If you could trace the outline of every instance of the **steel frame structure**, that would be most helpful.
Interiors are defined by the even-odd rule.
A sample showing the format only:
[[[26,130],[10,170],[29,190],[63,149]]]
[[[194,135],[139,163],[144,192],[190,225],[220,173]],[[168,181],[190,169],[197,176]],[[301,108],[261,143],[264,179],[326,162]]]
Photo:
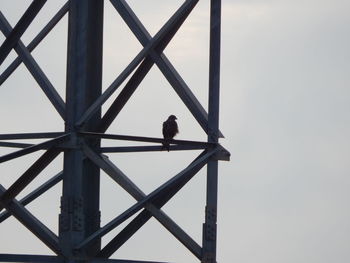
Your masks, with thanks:
[[[44,152],[7,190],[0,183],[0,223],[12,216],[18,220],[49,248],[54,252],[55,256],[39,255],[0,254],[0,262],[91,262],[95,263],[122,262],[134,263],[143,261],[110,259],[111,255],[117,250],[152,217],[156,219],[190,251],[201,263],[216,263],[216,239],[218,167],[218,160],[229,160],[230,153],[219,144],[219,139],[222,135],[219,128],[220,42],[221,0],[211,0],[210,17],[209,105],[207,113],[163,52],[166,47],[196,5],[199,0],[186,0],[153,37],[149,33],[125,0],[109,0],[142,45],[142,49],[108,88],[102,94],[102,60],[103,12],[104,0],[69,0],[26,47],[19,39],[45,4],[47,0],[34,0],[13,29],[5,17],[0,11],[0,29],[6,38],[0,48],[0,65],[12,49],[19,55],[0,76],[1,85],[13,73],[20,64],[24,64],[65,123],[64,132],[7,134],[0,134],[0,146],[18,148],[18,150],[0,157],[0,164],[37,151]],[[172,140],[170,150],[202,150],[201,154],[179,173],[147,195],[107,158],[105,153],[122,152],[161,151],[163,139],[113,134],[105,134],[107,129],[117,116],[154,64],[158,67],[208,136],[207,142],[179,140]],[[195,241],[161,209],[183,186],[205,166],[207,166],[207,180],[205,217],[202,246]],[[59,21],[68,13],[68,40],[66,98],[62,99],[33,57],[31,53]],[[100,227],[99,197],[100,193],[100,171],[101,169],[134,198],[136,203],[105,225]],[[62,182],[61,210],[59,216],[59,230],[57,235],[24,207],[58,183]],[[15,198],[25,188],[61,153],[64,159],[63,170],[19,201]],[[101,139],[146,142],[154,145],[120,147],[101,147]],[[105,246],[101,248],[101,237],[134,215],[138,215]],[[123,83],[130,76],[131,76],[106,113],[101,117],[101,108],[104,103]],[[15,142],[23,139],[45,139],[45,141],[37,144]]]

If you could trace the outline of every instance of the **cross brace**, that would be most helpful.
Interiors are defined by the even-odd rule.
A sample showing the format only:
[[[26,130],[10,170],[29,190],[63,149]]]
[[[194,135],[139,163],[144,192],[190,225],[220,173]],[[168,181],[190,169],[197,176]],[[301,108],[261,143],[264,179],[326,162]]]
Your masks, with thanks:
[[[25,31],[34,19],[41,9],[46,2],[46,0],[34,0],[25,12],[16,25],[7,37],[3,43],[0,48],[0,65],[1,65],[8,55],[13,47],[17,44],[20,38]]]
[[[17,53],[24,63],[45,94],[63,119],[64,119],[65,109],[65,104],[62,99],[49,80],[24,45],[19,39],[17,44],[14,48]],[[10,25],[6,19],[0,11],[0,27],[5,36],[9,36],[12,29]]]
[[[0,163],[8,161],[41,150],[47,151],[7,190],[0,185],[0,208],[6,208],[7,211],[0,214],[0,223],[12,215],[21,222],[55,253],[60,256],[45,256],[0,254],[0,262],[43,262],[62,263],[66,260],[61,255],[61,247],[62,243],[58,242],[58,237],[26,210],[24,206],[32,201],[63,179],[67,180],[63,172],[57,175],[19,201],[14,198],[61,152],[75,151],[75,156],[88,161],[99,169],[103,170],[135,199],[136,203],[106,225],[92,232],[73,248],[77,251],[88,248],[94,242],[132,216],[139,213],[132,221],[103,248],[96,255],[89,258],[90,263],[141,263],[146,261],[107,259],[153,216],[203,263],[215,263],[216,255],[216,236],[217,164],[218,160],[229,160],[229,154],[217,141],[222,135],[218,127],[220,28],[220,0],[211,0],[211,21],[209,99],[208,114],[163,52],[166,47],[198,2],[198,0],[186,0],[154,37],[150,35],[136,15],[124,0],[109,0],[144,48],[138,54],[102,95],[93,98],[87,107],[75,96],[82,96],[79,92],[74,94],[75,84],[83,85],[81,81],[74,82],[76,75],[67,76],[67,82],[71,88],[67,92],[68,108],[30,53],[52,29],[68,11],[78,29],[86,28],[81,20],[77,20],[73,15],[81,15],[81,19],[86,19],[98,0],[90,0],[83,4],[77,0],[70,0],[63,6],[27,47],[19,39],[44,4],[47,0],[34,0],[13,30],[0,11],[0,29],[7,38],[0,48],[0,63],[4,60],[13,47],[19,56],[0,76],[0,83],[4,82],[22,61],[66,123],[66,133],[2,134],[0,140],[8,140],[50,138],[50,140],[36,144],[0,141],[0,146],[18,148],[22,149],[0,157]],[[98,142],[102,139],[137,141],[152,143],[162,143],[164,139],[133,136],[103,134],[117,116],[155,63],[208,136],[208,142],[172,140],[170,150],[204,150],[188,167],[149,194],[144,193],[114,164],[101,153],[105,152],[123,152],[156,151],[162,150],[161,146],[100,147]],[[203,226],[203,246],[199,245],[168,216],[161,209],[206,163],[208,168],[207,202],[205,222]],[[132,72],[135,72],[102,118],[97,118],[105,101],[110,97]],[[78,41],[71,45],[70,55],[81,51],[74,46],[90,36],[94,30],[100,31],[102,23],[86,35],[81,35]],[[80,63],[69,63],[69,72],[77,70],[75,64],[82,69]],[[93,76],[94,84],[99,85],[100,73]],[[79,112],[73,110],[75,102],[79,103]],[[86,80],[90,80],[91,72],[85,71]],[[99,51],[89,58],[101,58]],[[82,14],[78,7],[87,8]],[[101,8],[98,19],[102,18]],[[100,47],[100,42],[96,40],[96,45]],[[99,72],[101,66],[94,67]],[[89,26],[90,20],[86,20]]]

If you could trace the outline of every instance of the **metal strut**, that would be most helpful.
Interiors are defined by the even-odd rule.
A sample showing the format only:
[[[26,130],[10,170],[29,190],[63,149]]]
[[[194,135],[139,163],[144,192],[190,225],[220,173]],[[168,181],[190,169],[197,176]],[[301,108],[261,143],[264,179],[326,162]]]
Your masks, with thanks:
[[[208,113],[163,52],[200,0],[186,0],[153,37],[150,34],[125,0],[110,0],[112,7],[116,10],[143,47],[130,63],[102,93],[103,17],[104,0],[70,0],[64,4],[32,41],[25,47],[20,38],[47,1],[43,0],[33,0],[17,24],[12,28],[4,14],[0,13],[0,29],[6,38],[0,47],[0,64],[4,61],[12,49],[19,55],[0,75],[0,85],[23,63],[64,121],[64,131],[54,132],[0,134],[0,147],[16,148],[13,152],[0,156],[0,164],[37,152],[42,151],[41,156],[7,189],[0,184],[0,223],[13,216],[28,229],[56,255],[32,255],[0,254],[0,262],[65,263],[166,263],[162,262],[112,259],[109,258],[153,217],[202,263],[216,263],[217,245],[217,222],[218,160],[229,160],[230,153],[220,145],[219,138],[223,136],[219,129],[220,57],[220,38],[221,0],[210,0],[210,33],[209,68],[209,92]],[[186,167],[150,193],[146,194],[104,154],[113,153],[162,151],[163,138],[156,138],[105,133],[132,96],[154,64],[156,65],[207,135],[207,141],[170,140],[170,150],[201,150],[200,154]],[[167,203],[206,165],[207,171],[206,203],[201,245],[196,241],[161,209]],[[31,53],[63,17],[68,12],[68,32],[66,98],[63,100],[37,63]],[[104,171],[111,179],[135,199],[135,203],[104,226],[100,226],[100,171]],[[27,205],[59,183],[63,183],[59,219],[58,234],[54,233],[37,218],[28,211]],[[42,184],[18,201],[16,198],[59,154],[63,154],[63,170]],[[139,142],[147,144],[142,146],[129,146],[101,147],[101,140]],[[102,247],[101,238],[129,219],[129,223],[106,244]],[[101,109],[105,103],[126,80],[126,84],[103,116]],[[38,139],[38,143],[32,142]]]

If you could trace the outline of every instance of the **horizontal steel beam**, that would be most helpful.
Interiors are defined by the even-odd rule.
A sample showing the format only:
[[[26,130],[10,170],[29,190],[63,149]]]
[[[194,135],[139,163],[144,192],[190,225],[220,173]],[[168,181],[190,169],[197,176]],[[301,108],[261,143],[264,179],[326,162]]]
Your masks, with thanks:
[[[29,26],[41,9],[46,2],[46,0],[34,0],[27,9],[11,32],[7,37],[3,43],[0,48],[0,65],[1,65],[8,55],[13,47],[15,47],[23,34]]]
[[[151,137],[133,136],[124,135],[108,134],[100,133],[84,132],[80,132],[79,135],[90,137],[95,137],[103,139],[104,139],[131,141],[147,142],[152,143],[163,143],[165,139]],[[169,142],[172,144],[184,145],[193,146],[197,146],[205,148],[214,147],[216,146],[216,144],[204,142],[195,141],[181,140],[170,140]]]
[[[97,258],[89,260],[89,263],[169,263],[171,262],[167,262],[151,261],[146,261],[134,260],[130,260],[112,259]]]
[[[8,140],[27,139],[37,139],[54,138],[65,135],[65,133],[63,132],[47,132],[43,133],[28,133],[10,134],[0,134],[0,140]]]
[[[0,254],[0,262],[9,263],[9,262],[20,263],[62,263],[66,262],[64,258],[63,257],[55,256],[37,255],[19,254],[21,255],[13,254]],[[170,263],[170,262],[148,261],[132,260],[110,259],[96,258],[92,258],[94,259],[89,259],[89,263]]]
[[[146,152],[159,151],[163,151],[165,150],[163,146],[126,146],[124,147],[101,147],[100,152],[103,153],[116,153],[135,152]],[[206,146],[202,146],[182,145],[171,145],[169,148],[170,151],[174,151],[193,150],[199,150],[207,148]]]
[[[5,142],[0,141],[0,147],[16,148],[25,148],[33,146],[33,144],[21,143]]]
[[[63,263],[65,262],[63,258],[62,257],[54,256],[37,255],[19,254],[0,254],[0,262],[6,262],[27,263],[25,262],[32,263]]]
[[[46,148],[55,147],[67,140],[70,136],[68,135],[65,135],[58,137],[48,141],[31,146],[14,152],[12,153],[7,154],[0,157],[0,163],[4,162],[23,156]]]
[[[67,12],[69,8],[68,1],[56,14],[48,23],[38,34],[29,44],[26,48],[30,52],[34,50],[37,46],[47,35],[55,26],[62,18]],[[22,62],[22,61],[21,57],[17,57],[7,68],[0,76],[0,87],[7,79],[17,68]]]

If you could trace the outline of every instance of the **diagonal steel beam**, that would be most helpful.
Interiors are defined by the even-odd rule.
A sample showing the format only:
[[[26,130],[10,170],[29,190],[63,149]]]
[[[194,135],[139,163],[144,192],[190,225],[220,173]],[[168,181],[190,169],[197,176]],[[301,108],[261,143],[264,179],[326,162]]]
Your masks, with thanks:
[[[22,176],[13,183],[9,189],[0,196],[0,210],[8,203],[13,199],[29,184],[37,177],[40,172],[45,168],[60,154],[60,150],[56,148],[52,148],[48,150],[36,161],[24,172]]]
[[[101,106],[114,92],[131,73],[148,54],[150,50],[157,48],[161,52],[169,42],[180,26],[184,21],[194,6],[192,6],[194,2],[193,0],[187,0],[177,11],[165,24],[127,67],[99,98],[95,102],[84,114],[78,121],[75,125],[79,126],[83,125],[85,121],[91,117]],[[143,74],[146,75],[151,66],[148,61],[148,63],[143,63],[142,68],[138,67],[138,75],[134,76],[135,85],[139,79],[143,79]],[[130,88],[134,87],[130,84],[128,84]],[[196,3],[199,0],[195,0]],[[149,69],[147,70],[147,66]]]
[[[123,108],[130,98],[134,93],[139,85],[152,67],[154,63],[152,61],[148,56],[141,64],[127,83],[124,88],[112,104],[104,115],[97,127],[98,132],[105,132],[119,113]]]
[[[87,246],[96,239],[100,238],[109,232],[139,211],[149,203],[151,203],[160,196],[163,196],[172,189],[172,188],[188,178],[188,177],[192,177],[191,171],[195,169],[204,165],[208,160],[216,151],[209,151],[211,152],[206,154],[192,163],[186,168],[169,180],[156,189],[140,201],[139,201],[121,214],[90,236],[77,246],[76,249],[81,249]]]
[[[158,53],[153,50],[150,51],[150,56],[156,64],[171,85],[203,129],[208,134],[208,114],[192,92],[186,83],[179,74],[165,55],[161,53]],[[145,46],[151,40],[151,36],[136,15],[128,5],[125,0],[110,0],[113,5],[118,12],[142,45]],[[223,137],[223,136],[220,132],[220,136]]]
[[[33,144],[23,143],[18,143],[8,142],[4,142],[0,141],[0,147],[4,147],[17,148],[26,148],[32,146],[33,146]]]
[[[68,1],[55,15],[47,24],[27,46],[27,50],[30,52],[34,50],[37,46],[57,24],[67,12],[69,8]],[[17,57],[7,68],[0,76],[0,87],[7,79],[17,68],[22,62],[22,61],[21,57]]]
[[[152,211],[144,210],[134,219],[114,238],[101,250],[99,256],[106,257],[110,256],[117,250],[134,234],[152,217]],[[178,182],[178,185],[175,186],[162,196],[160,196],[156,199],[152,203],[155,207],[159,209],[166,203],[187,183],[205,164],[204,164],[191,171],[192,175],[188,177],[183,180]],[[202,251],[200,246],[195,243],[182,243],[200,260],[202,256]],[[189,165],[191,165],[199,160],[208,154],[208,152],[204,151]],[[181,237],[179,240],[181,243],[181,239],[186,239],[187,233],[178,232]],[[213,149],[211,154],[215,154],[217,150]],[[171,232],[173,230],[166,228]],[[169,218],[165,218],[166,220]]]
[[[105,156],[101,156],[97,154],[87,146],[84,146],[84,152],[90,160],[91,160],[103,170],[116,182],[132,196],[138,201],[140,201],[146,197],[145,193],[134,184],[128,177]],[[195,251],[200,254],[201,249],[199,245],[169,217],[162,211],[158,208],[152,204],[147,204],[146,209],[167,229],[183,244],[192,251]]]
[[[104,171],[116,182],[133,197],[138,201],[142,200],[146,197],[145,193],[143,193],[141,189],[140,189],[118,168],[111,162],[109,161],[107,156],[102,156],[93,151],[91,148],[84,144],[83,148],[84,154],[92,161]]]
[[[100,122],[98,130],[103,132],[107,130],[107,129],[123,108],[137,88],[154,64],[154,62],[150,56],[148,55],[146,59],[142,63],[136,71],[128,82],[123,90],[115,100],[105,114]],[[154,49],[150,50],[150,53],[162,53],[163,51],[169,43],[186,19],[196,5],[199,0],[187,0],[168,21],[164,27],[168,24],[173,25],[168,31],[163,40]]]
[[[118,249],[135,233],[150,219],[154,211],[150,210],[150,211],[145,210],[141,213],[133,220],[114,238],[106,245],[100,253],[99,256],[106,257],[110,256]],[[188,177],[178,183],[179,184],[168,191],[162,196],[157,197],[152,203],[158,208],[162,207],[165,203],[173,197],[192,177]],[[197,258],[201,259],[201,248],[195,244],[194,246],[188,246],[188,244],[184,246],[186,246]],[[206,151],[205,151],[197,157],[192,163],[194,163],[205,155],[206,155]],[[197,173],[202,167],[197,167],[197,170],[192,171],[193,175]],[[167,229],[171,232],[173,230]],[[182,235],[181,231],[179,234]]]
[[[52,178],[45,183],[41,185],[23,198],[18,202],[23,206],[25,206],[33,201],[38,197],[54,186],[59,182],[62,180],[63,174],[64,173],[60,172]],[[6,211],[0,214],[0,223],[7,219],[7,218],[11,216],[11,214],[7,211]]]
[[[63,135],[66,133],[60,132],[46,132],[44,133],[28,133],[10,134],[0,134],[0,140],[9,140],[26,139],[36,139],[53,138],[58,137]]]
[[[16,200],[12,200],[9,202],[4,203],[0,201],[0,205],[2,205],[17,219],[28,229],[35,235],[47,246],[54,252],[57,254],[60,254],[60,250],[58,242],[58,237],[49,229],[36,218],[17,201]],[[7,190],[0,184],[0,194],[4,194]]]
[[[71,136],[68,135],[63,135],[45,142],[34,145],[17,151],[4,155],[0,157],[0,163],[4,162],[23,156],[43,149],[52,147],[56,146],[65,141]]]
[[[17,23],[16,25],[3,43],[0,48],[0,65],[1,65],[8,55],[13,47],[16,45],[25,31],[34,19],[43,6],[46,2],[46,0],[34,0],[25,12]]]
[[[82,116],[76,123],[76,126],[80,127],[81,126],[89,119],[90,119],[92,115],[96,113],[100,108],[117,89],[122,83],[132,72],[140,63],[144,58],[149,51],[157,42],[158,41],[153,41],[153,42],[149,44],[146,48],[142,49],[138,54],[132,61],[122,72],[116,79],[104,92],[86,111]]]
[[[106,258],[108,258],[124,244],[149,220],[152,216],[151,212],[147,210],[143,210],[140,214],[133,219],[123,230],[119,233],[102,249],[98,255],[98,256]]]
[[[30,72],[45,94],[63,119],[65,118],[65,104],[63,100],[55,89],[52,84],[46,76],[25,46],[19,39],[17,44],[14,48],[17,53],[21,58],[27,68]],[[9,36],[12,29],[9,23],[0,11],[0,19],[1,29],[5,36]]]

